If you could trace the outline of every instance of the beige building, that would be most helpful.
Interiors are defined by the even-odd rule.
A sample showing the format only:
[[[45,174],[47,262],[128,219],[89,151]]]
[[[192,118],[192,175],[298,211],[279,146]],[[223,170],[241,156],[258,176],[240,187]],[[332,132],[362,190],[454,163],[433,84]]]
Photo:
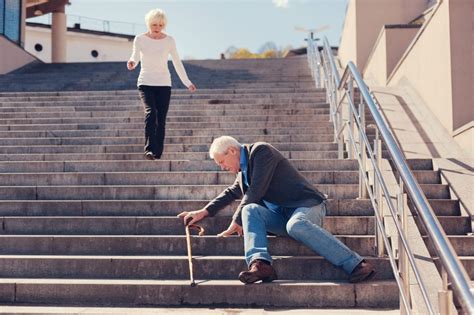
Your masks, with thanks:
[[[72,28],[67,28],[66,39],[66,62],[94,62],[117,61],[127,61],[131,53],[134,36],[90,30],[81,29],[79,23]],[[46,24],[31,23],[27,23],[26,27],[25,46],[26,51],[44,62],[50,63],[52,60],[52,45],[51,26]]]
[[[473,26],[474,14],[474,2],[470,0],[440,0],[436,2],[427,0],[349,0],[347,12],[339,49],[339,57],[343,65],[352,60],[361,71],[371,87],[400,88],[408,89],[418,96],[426,108],[441,124],[451,136],[470,156],[474,155],[474,100],[472,92],[474,88],[474,30]]]

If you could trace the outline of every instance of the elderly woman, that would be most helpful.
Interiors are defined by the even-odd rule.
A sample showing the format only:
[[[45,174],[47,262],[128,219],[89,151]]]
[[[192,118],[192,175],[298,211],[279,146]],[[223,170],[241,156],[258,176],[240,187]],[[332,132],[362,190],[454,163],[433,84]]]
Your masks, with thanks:
[[[128,70],[133,70],[141,60],[142,64],[137,83],[139,94],[145,110],[145,158],[149,160],[160,159],[163,152],[164,146],[166,116],[168,111],[171,93],[171,78],[168,66],[168,56],[171,55],[174,67],[184,85],[188,88],[189,91],[193,92],[197,89],[188,78],[186,72],[177,52],[175,40],[170,36],[163,32],[167,24],[167,19],[165,13],[160,9],[154,9],[147,13],[145,20],[148,28],[148,32],[135,36],[132,55],[127,63]]]

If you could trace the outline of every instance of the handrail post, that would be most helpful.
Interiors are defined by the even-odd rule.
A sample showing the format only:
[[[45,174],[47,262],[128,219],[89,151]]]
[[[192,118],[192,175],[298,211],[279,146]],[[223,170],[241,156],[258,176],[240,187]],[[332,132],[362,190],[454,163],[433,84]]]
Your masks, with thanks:
[[[410,303],[409,273],[409,265],[407,252],[402,242],[402,238],[406,239],[408,227],[408,216],[407,195],[404,191],[402,179],[400,177],[400,189],[397,198],[398,215],[398,219],[402,228],[403,235],[399,235],[398,242],[399,264],[399,273],[402,280],[402,290],[404,290],[405,296],[407,299],[408,303]],[[403,315],[407,314],[405,307],[401,307],[400,311]]]
[[[442,285],[442,290],[438,291],[439,309],[441,315],[452,315],[453,295],[452,291],[449,288],[448,280],[448,276],[446,271],[444,267],[441,267]]]
[[[366,150],[362,140],[365,133],[365,105],[362,97],[359,104],[359,119],[361,123],[361,127],[359,131],[359,152],[361,161],[361,165],[359,177],[359,199],[367,199],[367,192],[364,181],[364,177],[366,172],[366,161],[367,157],[366,154]]]
[[[312,43],[312,50],[314,65],[314,77],[316,84],[316,88],[321,88],[321,55],[320,55],[318,46],[315,39],[314,39]]]
[[[383,204],[384,204],[383,200],[381,184],[379,183],[374,170],[374,192],[376,197],[377,203],[377,207],[376,211],[378,211],[379,216],[381,219],[383,225],[384,211]],[[381,148],[382,144],[379,133],[378,128],[375,128],[376,132],[376,138],[374,141],[374,149],[376,156],[376,162],[378,169],[381,169],[382,161],[382,152]],[[385,245],[383,241],[382,232],[376,225],[376,243],[377,253],[378,257],[383,257],[385,254]]]
[[[350,99],[351,101],[352,99],[352,104],[355,104],[354,92],[353,79],[351,75],[348,82],[348,88]],[[354,131],[353,127],[354,123],[353,119],[353,115],[352,111],[351,106],[348,106],[348,129],[352,132]],[[352,145],[348,144],[348,155],[349,159],[354,159],[354,149]]]

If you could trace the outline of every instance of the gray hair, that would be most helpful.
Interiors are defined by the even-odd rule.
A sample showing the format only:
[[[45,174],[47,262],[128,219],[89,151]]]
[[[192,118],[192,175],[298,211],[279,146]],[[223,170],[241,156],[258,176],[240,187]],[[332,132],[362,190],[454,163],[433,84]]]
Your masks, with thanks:
[[[145,19],[148,29],[152,23],[155,22],[163,22],[163,23],[166,27],[167,23],[167,19],[166,15],[164,11],[160,9],[153,9],[146,14]]]
[[[235,138],[228,136],[222,136],[215,139],[214,140],[211,145],[209,150],[209,154],[212,159],[214,158],[215,154],[223,154],[231,147],[233,147],[237,149],[240,149],[241,145]]]

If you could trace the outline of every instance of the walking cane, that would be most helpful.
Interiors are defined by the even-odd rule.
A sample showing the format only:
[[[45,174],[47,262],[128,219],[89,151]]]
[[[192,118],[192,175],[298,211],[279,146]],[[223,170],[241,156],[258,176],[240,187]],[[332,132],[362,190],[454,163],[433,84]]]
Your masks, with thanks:
[[[188,259],[189,269],[190,275],[191,287],[195,287],[196,285],[193,275],[192,250],[191,252],[191,241],[190,228],[194,228],[198,230],[198,235],[200,236],[204,235],[205,230],[204,229],[204,228],[198,225],[194,224],[190,225],[186,225],[185,227],[186,237],[187,247]]]

